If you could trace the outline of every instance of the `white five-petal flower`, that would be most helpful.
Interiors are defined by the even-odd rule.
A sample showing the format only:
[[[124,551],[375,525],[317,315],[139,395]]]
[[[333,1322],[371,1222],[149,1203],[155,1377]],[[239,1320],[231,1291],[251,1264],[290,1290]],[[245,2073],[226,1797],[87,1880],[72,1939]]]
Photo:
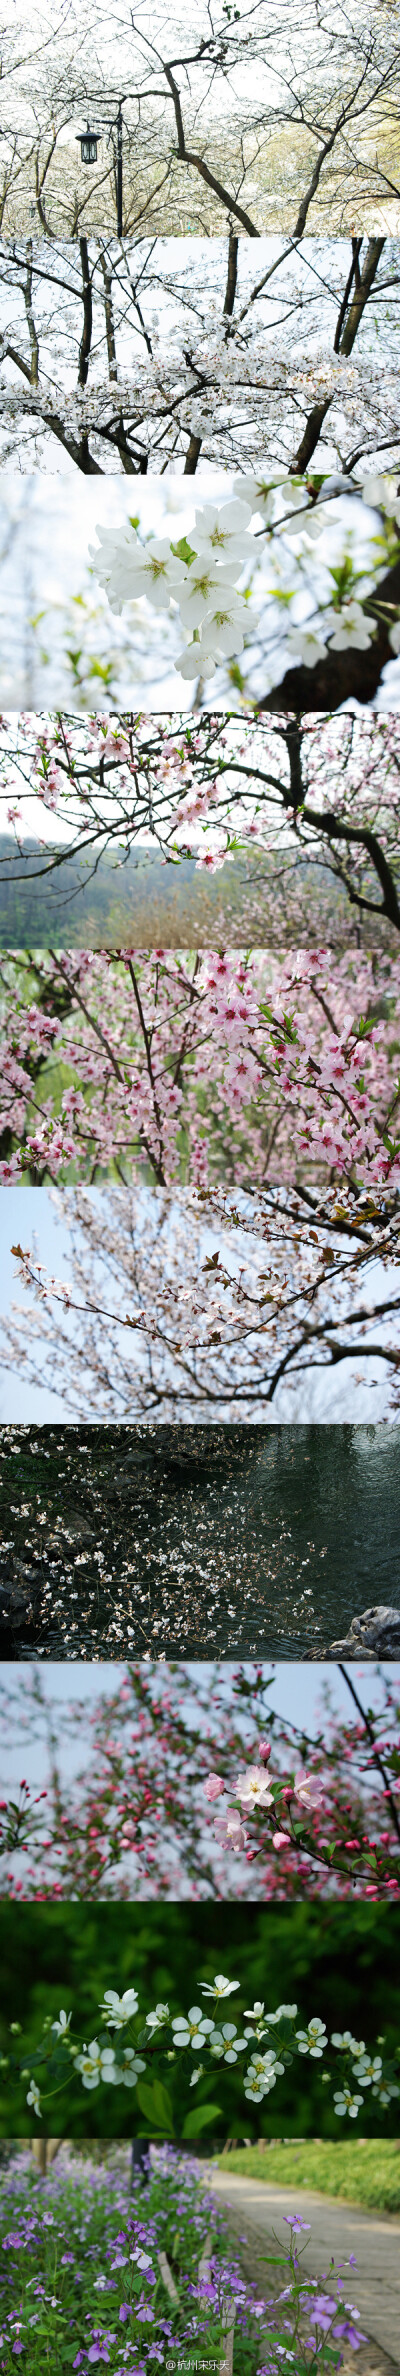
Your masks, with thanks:
[[[133,1989],[127,1989],[120,1998],[115,1990],[107,1989],[104,1993],[104,1999],[100,2007],[106,2026],[117,2028],[123,2027],[124,2023],[133,2017],[138,2009],[138,1999],[137,1992]]]
[[[321,2058],[327,2042],[327,2034],[325,2025],[318,2017],[314,2017],[309,2023],[306,2030],[297,2030],[295,2034],[298,2045],[299,2053],[303,2055],[310,2055],[313,2059]]]

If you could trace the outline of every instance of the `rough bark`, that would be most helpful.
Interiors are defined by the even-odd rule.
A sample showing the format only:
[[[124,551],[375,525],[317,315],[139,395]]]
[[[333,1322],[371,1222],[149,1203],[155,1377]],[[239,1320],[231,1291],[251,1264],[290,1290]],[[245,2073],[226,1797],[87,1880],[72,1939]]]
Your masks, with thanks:
[[[364,707],[370,707],[380,684],[384,667],[393,657],[386,623],[380,621],[374,639],[367,651],[351,649],[342,652],[328,651],[313,670],[302,665],[288,669],[280,683],[272,688],[256,705],[257,711],[280,712],[285,710],[311,712],[333,712],[354,697]],[[393,606],[394,615],[400,603],[400,560],[379,582],[376,592],[378,601]]]
[[[363,313],[376,277],[381,256],[385,243],[384,238],[371,238],[368,243],[365,262],[355,286],[351,307],[342,334],[338,351],[346,357],[350,355],[358,332]]]

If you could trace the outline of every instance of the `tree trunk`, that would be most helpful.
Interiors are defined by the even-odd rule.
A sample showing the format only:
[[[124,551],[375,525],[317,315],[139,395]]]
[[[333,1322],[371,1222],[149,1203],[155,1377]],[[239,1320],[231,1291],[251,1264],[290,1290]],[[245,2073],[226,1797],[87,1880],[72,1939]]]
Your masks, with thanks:
[[[280,683],[274,687],[255,705],[257,712],[333,712],[354,697],[365,707],[370,707],[380,684],[384,667],[393,657],[386,623],[381,622],[368,650],[348,649],[342,652],[327,650],[323,659],[312,669],[302,665],[288,669]],[[400,604],[400,561],[379,582],[376,591],[377,601],[392,605],[394,614]]]
[[[353,348],[363,314],[375,279],[385,242],[384,238],[369,239],[364,265],[359,276],[359,284],[355,287],[352,301],[340,342],[339,353],[345,356],[349,356]]]
[[[31,2151],[41,2175],[46,2176],[60,2149],[62,2140],[47,2138],[43,2135],[31,2140]]]

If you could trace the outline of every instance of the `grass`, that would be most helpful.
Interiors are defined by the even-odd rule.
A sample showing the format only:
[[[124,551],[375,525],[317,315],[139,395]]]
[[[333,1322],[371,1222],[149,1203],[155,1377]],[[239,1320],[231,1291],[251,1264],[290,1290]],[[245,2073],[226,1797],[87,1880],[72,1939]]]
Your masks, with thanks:
[[[287,2143],[265,2140],[265,2149],[255,2146],[218,2154],[218,2166],[225,2170],[279,2186],[283,2183],[307,2187],[368,2209],[400,2213],[400,2140],[383,2141],[371,2139],[356,2138],[348,2141],[294,2140]]]

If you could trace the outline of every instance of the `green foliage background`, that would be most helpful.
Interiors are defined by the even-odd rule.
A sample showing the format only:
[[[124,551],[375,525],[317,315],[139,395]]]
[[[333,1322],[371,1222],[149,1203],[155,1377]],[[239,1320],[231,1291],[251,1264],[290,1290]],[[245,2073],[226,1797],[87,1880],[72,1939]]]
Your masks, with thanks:
[[[169,2001],[171,2012],[185,2012],[199,2000],[199,1984],[221,1971],[241,1982],[240,2012],[260,1998],[271,2011],[280,2001],[297,2001],[301,2017],[324,2016],[328,2030],[350,2028],[370,2046],[383,2033],[390,2053],[399,2037],[400,1908],[358,1904],[270,1906],[221,1904],[128,1906],[30,1906],[4,1902],[1,1912],[0,2050],[9,2050],[9,2025],[14,2020],[22,2024],[24,2058],[37,2044],[44,2014],[73,2006],[74,2028],[88,2043],[102,2026],[97,2006],[105,1987],[137,1986],[144,2013],[159,2001]],[[215,2135],[339,2136],[328,2088],[321,2087],[320,2066],[296,2060],[288,2074],[258,2108],[243,2098],[241,2069],[212,2070],[196,2091],[196,2103],[211,2099],[222,2105]],[[74,2136],[127,2136],[140,2127],[140,2115],[134,2095],[102,2087],[94,2093],[66,2094],[51,2107],[50,2133]],[[23,2084],[17,2098],[0,2088],[0,2134],[27,2135],[33,2130]],[[383,2137],[399,2133],[399,2103],[383,2116],[366,2095],[362,2129]],[[183,2091],[179,2061],[165,2073],[173,2096],[175,2133],[194,2100]]]

